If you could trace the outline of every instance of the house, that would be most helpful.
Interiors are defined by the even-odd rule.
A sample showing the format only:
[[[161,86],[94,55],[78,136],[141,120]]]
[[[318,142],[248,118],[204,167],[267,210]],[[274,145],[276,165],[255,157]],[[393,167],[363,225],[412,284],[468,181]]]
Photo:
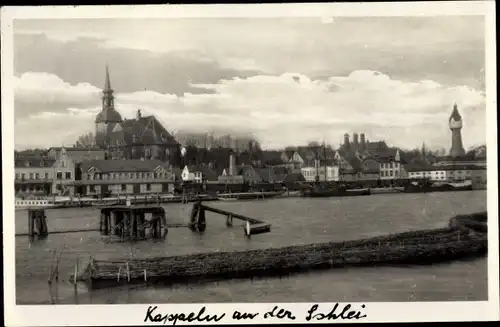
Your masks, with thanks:
[[[280,157],[281,161],[286,164],[288,163],[292,163],[292,159],[294,154],[296,150],[294,149],[287,149],[283,151],[282,150]]]
[[[45,158],[29,157],[25,157],[23,158],[17,158],[14,163],[15,174],[15,178],[14,182],[16,195],[26,195],[30,194],[45,195],[50,195],[52,191],[52,184],[53,186],[55,172],[53,167],[55,160]]]
[[[52,185],[52,194],[71,195],[75,194],[76,162],[70,154],[71,152],[64,151],[63,148],[59,155],[57,161],[56,159],[53,165],[54,173],[54,181]]]
[[[48,151],[47,155],[50,159],[57,160],[59,159],[61,155],[66,155],[72,159],[76,163],[78,163],[87,160],[105,160],[105,150],[98,148],[73,147],[51,147]]]
[[[486,184],[486,169],[487,168],[473,165],[453,165],[455,166],[428,165],[413,162],[411,165],[407,165],[408,177],[410,179],[428,179],[432,181],[451,182],[458,182],[468,180],[476,181],[479,184]]]
[[[306,181],[310,182],[319,181],[338,181],[340,176],[339,173],[339,166],[335,164],[333,160],[325,161],[318,160],[314,160],[312,165],[308,165],[301,168],[301,173]]]
[[[15,193],[30,194],[49,195],[53,194],[68,195],[74,195],[74,190],[75,172],[76,168],[75,161],[64,151],[59,155],[57,160],[49,158],[29,156],[15,159]]]
[[[201,183],[205,181],[217,181],[217,176],[215,172],[205,167],[190,165],[184,167],[182,174],[182,180],[186,182],[186,181],[190,181],[196,183]]]
[[[176,177],[174,172],[161,161],[157,160],[93,160],[83,162],[80,166],[80,176],[75,183],[80,194],[94,195],[119,194],[129,194],[168,193],[173,192]]]
[[[390,149],[373,157],[380,163],[380,180],[395,180],[407,178],[408,176],[404,165],[405,161],[401,154],[399,149]]]

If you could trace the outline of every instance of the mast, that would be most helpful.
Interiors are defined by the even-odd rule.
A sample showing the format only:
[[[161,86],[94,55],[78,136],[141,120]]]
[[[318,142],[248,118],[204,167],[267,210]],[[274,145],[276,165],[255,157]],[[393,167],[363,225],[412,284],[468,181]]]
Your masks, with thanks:
[[[326,146],[324,140],[322,145],[323,147],[323,155],[325,167],[325,182],[329,181],[327,180],[328,176],[327,167],[328,169],[327,165],[326,154]]]

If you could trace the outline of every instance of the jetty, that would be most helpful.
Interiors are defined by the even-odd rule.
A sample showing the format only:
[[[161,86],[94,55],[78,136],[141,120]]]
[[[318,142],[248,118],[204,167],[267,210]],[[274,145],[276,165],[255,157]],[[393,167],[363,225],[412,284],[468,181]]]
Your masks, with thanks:
[[[192,282],[196,280],[285,275],[292,273],[316,269],[338,268],[352,266],[364,266],[408,264],[420,265],[437,263],[457,259],[484,256],[487,252],[487,212],[458,216],[451,218],[448,226],[436,229],[413,231],[378,237],[340,242],[333,242],[234,252],[212,252],[187,255],[159,257],[113,261],[92,259],[82,272],[72,276],[76,282],[86,282],[92,287],[104,287],[116,285],[124,281],[132,283],[157,282],[167,283]]]
[[[192,230],[200,231],[204,231],[206,227],[206,212],[210,212],[218,214],[226,217],[226,225],[230,228],[233,224],[233,219],[238,219],[242,221],[246,222],[244,230],[246,236],[249,236],[264,233],[270,232],[271,228],[271,224],[265,222],[261,220],[253,218],[240,214],[235,213],[225,210],[208,206],[204,204],[200,201],[194,204],[191,212],[189,225]]]
[[[134,205],[127,205],[125,206],[114,206],[101,208],[100,221],[100,234],[106,236],[115,236],[115,239],[123,241],[134,241],[149,238],[163,238],[168,232],[166,216],[164,208],[160,206]]]

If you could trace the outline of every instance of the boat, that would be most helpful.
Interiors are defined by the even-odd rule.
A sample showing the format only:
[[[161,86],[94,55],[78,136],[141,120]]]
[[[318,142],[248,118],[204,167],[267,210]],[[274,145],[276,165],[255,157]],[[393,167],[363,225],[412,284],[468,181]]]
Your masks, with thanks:
[[[311,187],[303,190],[301,196],[304,197],[334,197],[355,196],[370,195],[371,193],[370,188],[352,189],[348,189],[343,186],[339,185],[324,184],[318,183]]]
[[[427,181],[423,182],[417,181],[419,182],[411,182],[405,187],[404,192],[407,193],[417,193],[438,192],[461,191],[472,191],[473,189],[472,181],[468,180],[462,181],[457,182],[453,181],[447,182],[433,182]]]
[[[21,210],[25,210],[35,208],[40,208],[38,209],[56,207],[57,205],[51,200],[42,198],[28,199],[22,199],[16,198],[15,201],[15,209],[16,211]]]
[[[286,192],[282,191],[274,191],[270,192],[252,192],[230,193],[219,193],[217,196],[220,201],[229,201],[246,200],[250,200],[270,198],[280,196],[284,194]]]

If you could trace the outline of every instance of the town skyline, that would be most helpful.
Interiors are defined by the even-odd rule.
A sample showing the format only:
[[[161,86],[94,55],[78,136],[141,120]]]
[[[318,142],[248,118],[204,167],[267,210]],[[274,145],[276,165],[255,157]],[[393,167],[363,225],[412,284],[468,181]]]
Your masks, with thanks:
[[[403,148],[419,148],[424,142],[429,149],[444,148],[449,151],[451,133],[448,127],[448,119],[455,101],[464,121],[462,135],[465,149],[486,143],[485,138],[484,51],[483,33],[475,33],[485,26],[482,19],[471,17],[386,18],[348,18],[325,20],[305,18],[273,20],[259,19],[202,19],[154,20],[150,23],[138,20],[112,20],[95,24],[88,20],[75,21],[49,20],[40,25],[40,21],[33,20],[15,23],[15,149],[58,146],[74,144],[78,136],[95,129],[94,118],[100,110],[105,67],[109,65],[112,86],[116,94],[115,107],[126,118],[133,118],[138,108],[146,115],[155,115],[169,131],[228,134],[252,134],[266,149],[276,149],[318,141],[335,146],[342,142],[344,133],[365,133],[369,141],[383,140],[392,145]],[[369,33],[351,34],[351,38],[342,36],[355,29],[380,31],[397,28],[399,38],[406,32],[416,37],[413,43],[402,38],[388,44],[388,34],[375,38]],[[272,35],[263,39],[246,38],[255,26],[268,29]],[[140,42],[144,29],[154,28],[152,40],[166,38],[168,44],[148,41]],[[265,57],[266,49],[272,49],[272,37],[285,40],[272,56]],[[424,36],[440,25],[447,26],[429,41]],[[197,28],[212,27],[203,39],[194,36]],[[231,32],[221,30],[220,20],[234,26]],[[240,56],[252,46],[258,47],[246,57]],[[236,46],[229,47],[226,43],[239,40]],[[161,26],[169,26],[168,31],[161,31]],[[296,62],[289,60],[295,54]],[[133,60],[131,54],[140,57]],[[468,59],[464,66],[463,56]]]

